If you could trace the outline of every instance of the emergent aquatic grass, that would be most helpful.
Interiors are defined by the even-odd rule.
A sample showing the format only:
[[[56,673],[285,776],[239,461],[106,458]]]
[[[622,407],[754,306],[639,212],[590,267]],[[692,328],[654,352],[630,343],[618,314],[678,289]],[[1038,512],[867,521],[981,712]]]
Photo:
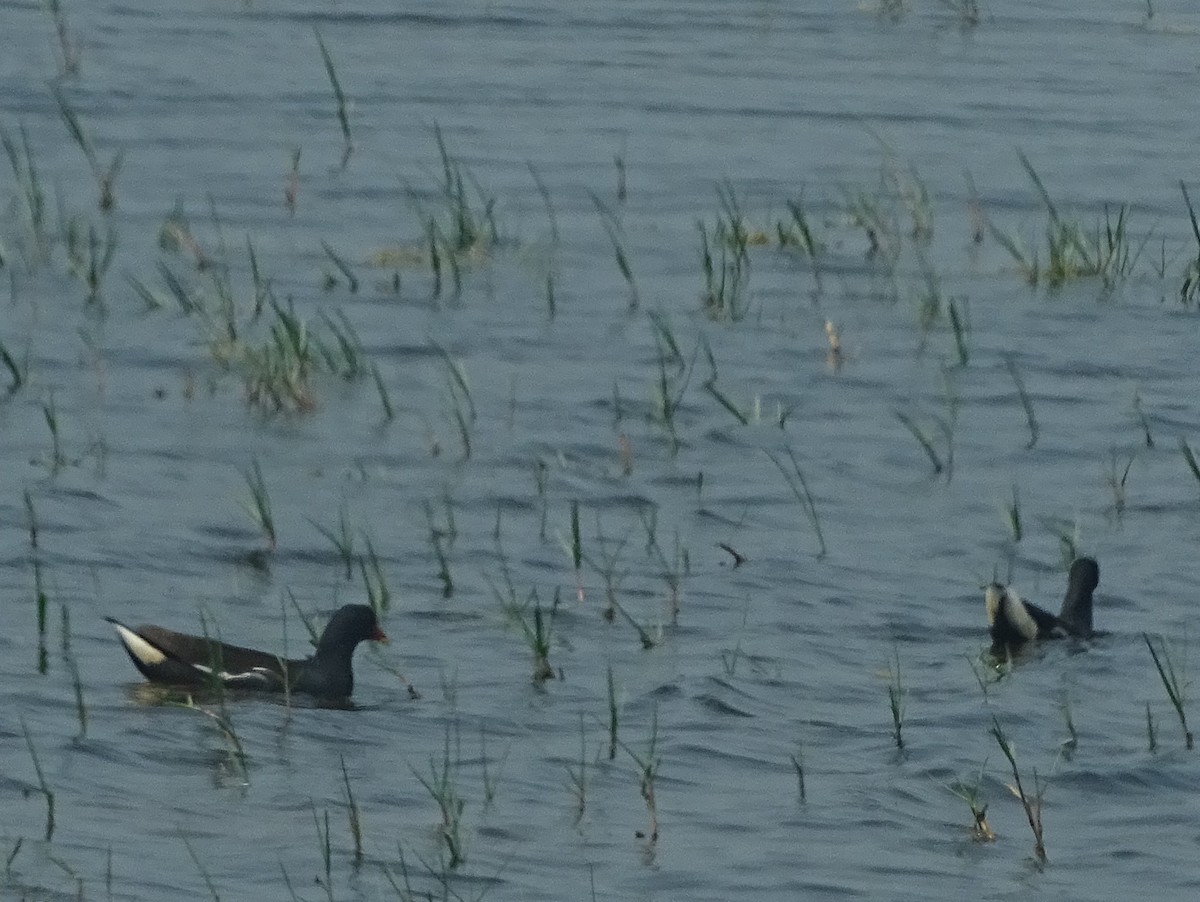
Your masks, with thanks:
[[[1176,713],[1183,731],[1186,749],[1190,750],[1194,747],[1193,735],[1187,724],[1185,705],[1185,693],[1187,682],[1181,669],[1176,671],[1169,647],[1163,637],[1159,637],[1157,650],[1148,633],[1143,633],[1143,638],[1151,654],[1155,667],[1173,708]],[[1153,730],[1151,726],[1150,734],[1153,739]]]
[[[1090,230],[1075,221],[1064,218],[1029,159],[1018,149],[1018,157],[1045,209],[1047,216],[1043,247],[1029,250],[1019,237],[1008,235],[989,222],[991,234],[1013,259],[1025,280],[1033,287],[1043,282],[1053,291],[1071,280],[1097,278],[1107,291],[1131,275],[1152,234],[1148,231],[1136,245],[1129,233],[1129,208],[1122,203],[1114,212],[1105,204],[1102,219]]]
[[[715,224],[711,229],[702,221],[697,223],[701,244],[700,255],[704,277],[702,308],[706,316],[714,320],[740,321],[749,311],[748,283],[750,275],[749,234],[739,200],[731,183],[725,180],[717,189],[720,210]]]
[[[952,793],[967,804],[972,818],[972,823],[969,829],[971,837],[975,842],[991,842],[997,838],[987,819],[988,804],[982,795],[981,789],[987,761],[972,780],[957,780],[947,786]]]
[[[893,740],[898,751],[904,748],[903,728],[906,709],[907,690],[903,683],[898,648],[895,648],[893,661],[888,664],[888,683],[887,687],[890,711],[893,725]]]
[[[349,120],[347,99],[339,78],[333,61],[319,31],[314,26],[313,30],[324,66],[336,101],[336,113],[343,137],[344,147],[341,162],[341,168],[345,168],[354,149]]]
[[[95,179],[98,191],[98,206],[103,211],[110,211],[115,205],[115,185],[122,166],[124,152],[118,151],[107,166],[101,164],[97,153],[76,112],[70,103],[62,87],[57,83],[51,83],[51,92],[64,122],[72,139],[83,153]]]
[[[52,838],[55,831],[55,794],[49,787],[29,729],[23,717],[19,715],[19,720],[34,767],[38,782],[39,790],[46,802],[47,809],[44,836],[45,841],[49,842]]]
[[[262,532],[267,544],[267,552],[275,552],[278,538],[269,493],[259,462],[256,457],[251,463],[251,467],[242,473],[250,494],[249,500],[241,500],[241,506]]]
[[[1034,853],[1036,862],[1041,865],[1047,861],[1044,840],[1042,813],[1045,785],[1039,779],[1035,768],[1033,772],[1034,785],[1032,795],[1026,791],[1020,775],[1012,746],[1002,729],[997,718],[993,716],[993,725],[990,731],[1000,747],[1012,771],[1014,783],[1009,785],[1009,789],[1021,803],[1034,838]]]
[[[445,734],[443,753],[441,761],[431,756],[429,760],[429,777],[413,768],[413,773],[438,806],[442,819],[439,828],[439,836],[448,857],[447,868],[452,871],[465,861],[466,852],[462,832],[462,816],[465,805],[458,786],[458,760],[451,757],[451,728],[447,726]]]

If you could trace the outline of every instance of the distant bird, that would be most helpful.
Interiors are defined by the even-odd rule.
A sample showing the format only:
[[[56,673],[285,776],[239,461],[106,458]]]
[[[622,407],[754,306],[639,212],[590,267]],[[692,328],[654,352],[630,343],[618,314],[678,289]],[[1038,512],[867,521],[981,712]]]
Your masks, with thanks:
[[[1057,616],[1032,603],[1024,601],[1015,591],[996,582],[985,589],[985,602],[993,653],[1000,655],[1015,651],[1027,643],[1035,640],[1071,637],[1088,638],[1093,635],[1093,593],[1099,583],[1099,566],[1092,557],[1080,557],[1072,563],[1069,573],[1067,590],[1060,612]]]
[[[185,686],[211,686],[217,682],[230,689],[301,692],[324,698],[349,698],[353,689],[352,656],[358,644],[365,640],[388,642],[373,610],[367,605],[344,605],[332,616],[320,638],[313,656],[302,660],[287,660],[269,653],[220,642],[211,638],[182,634],[157,626],[145,625],[132,629],[111,618],[106,618],[116,629],[119,639],[136,667],[151,682]]]

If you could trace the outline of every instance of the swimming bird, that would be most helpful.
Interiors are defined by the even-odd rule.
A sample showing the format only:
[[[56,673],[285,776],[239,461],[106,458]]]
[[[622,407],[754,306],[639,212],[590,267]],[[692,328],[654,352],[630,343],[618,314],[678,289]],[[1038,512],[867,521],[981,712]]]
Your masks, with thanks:
[[[995,582],[985,588],[985,602],[993,653],[1001,655],[1014,651],[1032,640],[1070,637],[1087,638],[1093,636],[1093,593],[1099,583],[1099,566],[1092,557],[1080,557],[1073,562],[1069,572],[1067,589],[1061,609],[1057,616],[1032,603],[1025,601],[1012,589]]]
[[[269,653],[220,642],[212,638],[187,635],[153,625],[145,625],[132,629],[111,618],[106,618],[115,628],[121,642],[137,669],[151,682],[188,686],[210,686],[217,682],[230,689],[303,692],[324,698],[349,698],[353,689],[352,656],[357,645],[364,640],[388,642],[371,607],[364,605],[345,605],[336,612],[325,627],[312,657],[299,660],[287,660]]]

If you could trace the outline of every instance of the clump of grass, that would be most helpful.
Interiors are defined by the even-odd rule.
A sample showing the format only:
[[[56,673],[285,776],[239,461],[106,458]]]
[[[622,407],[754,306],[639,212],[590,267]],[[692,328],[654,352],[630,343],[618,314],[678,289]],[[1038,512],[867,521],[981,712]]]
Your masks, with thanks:
[[[414,774],[438,806],[442,819],[439,829],[439,835],[448,856],[447,867],[452,871],[465,861],[465,848],[462,835],[462,816],[465,804],[457,786],[458,770],[457,760],[451,759],[451,732],[447,726],[441,763],[434,758],[429,759],[429,777],[413,769]]]
[[[535,683],[541,683],[548,679],[554,679],[555,673],[549,661],[549,656],[554,619],[558,609],[559,597],[556,590],[554,601],[551,607],[547,624],[540,603],[535,598],[532,625],[522,617],[520,624],[534,659],[534,666],[532,678]]]
[[[494,596],[500,604],[507,618],[517,623],[530,649],[534,663],[532,679],[535,684],[540,684],[555,677],[555,672],[549,661],[554,621],[559,608],[560,594],[557,589],[547,617],[543,611],[536,589],[531,589],[527,598],[522,601],[518,600],[506,565],[504,569],[505,592],[489,581]],[[533,606],[532,615],[528,614],[531,602]]]
[[[981,786],[986,765],[986,760],[978,775],[972,781],[958,780],[950,784],[947,788],[966,803],[972,816],[972,823],[969,829],[972,839],[977,842],[992,842],[997,838],[986,818],[988,805],[981,795]]]
[[[502,238],[496,212],[496,198],[484,188],[466,165],[451,152],[439,125],[435,122],[433,130],[439,156],[440,174],[432,188],[418,188],[410,184],[405,191],[424,232],[420,244],[377,251],[371,258],[374,265],[417,266],[428,267],[432,281],[431,294],[436,298],[442,295],[447,272],[452,280],[455,295],[461,292],[464,265],[486,259]],[[393,290],[399,291],[399,270],[393,278]]]
[[[889,662],[888,669],[888,688],[889,707],[893,724],[893,740],[897,749],[904,749],[903,727],[906,710],[907,689],[903,685],[898,648],[895,651],[893,662]]]
[[[485,192],[471,173],[449,151],[440,127],[435,123],[434,133],[442,168],[441,191],[449,217],[449,227],[444,230],[452,256],[488,250],[499,241],[500,235],[495,213],[496,198]],[[466,188],[467,183],[473,184],[477,202],[472,203]]]
[[[644,754],[640,754],[618,739],[618,744],[628,753],[638,767],[639,791],[646,805],[649,819],[648,829],[635,831],[635,837],[646,840],[652,847],[659,837],[659,825],[656,800],[656,784],[661,758],[657,753],[658,727],[657,704],[653,709],[647,749]]]
[[[820,262],[825,252],[825,246],[812,225],[801,195],[799,199],[785,201],[790,219],[777,222],[776,229],[778,243],[781,248],[797,251],[810,261],[817,295],[823,293],[823,282]]]
[[[1184,735],[1186,749],[1191,750],[1194,744],[1193,735],[1187,724],[1185,706],[1185,693],[1188,683],[1181,672],[1176,671],[1168,646],[1162,637],[1158,637],[1158,650],[1147,633],[1143,633],[1144,640],[1149,650],[1161,681],[1180,722]],[[1150,733],[1153,738],[1153,730],[1151,726]]]
[[[933,236],[934,226],[932,205],[928,189],[913,165],[902,165],[886,142],[881,142],[886,155],[883,167],[884,181],[908,216],[910,222],[909,235],[914,242],[921,245],[929,244]]]
[[[893,268],[899,256],[902,243],[899,236],[899,228],[893,216],[879,196],[863,190],[843,187],[843,215],[850,226],[862,231],[868,242],[867,258],[871,260],[880,259],[889,270]]]
[[[1128,207],[1122,204],[1115,212],[1105,205],[1102,219],[1090,230],[1062,216],[1033,165],[1023,153],[1018,150],[1018,157],[1042,202],[1048,217],[1044,237],[1045,263],[1040,262],[1039,250],[1028,251],[1019,238],[1010,237],[989,223],[991,233],[1017,264],[1026,281],[1035,286],[1043,280],[1050,289],[1057,289],[1073,279],[1098,278],[1107,291],[1131,274],[1150,237],[1149,232],[1136,247],[1129,232]]]
[[[749,310],[748,287],[750,272],[750,259],[748,250],[751,239],[739,201],[731,183],[726,181],[717,188],[720,211],[710,234],[709,228],[703,221],[697,224],[701,240],[701,259],[705,282],[702,298],[702,310],[712,320],[740,321]]]
[[[322,315],[319,327],[314,327],[298,315],[291,303],[286,308],[271,297],[269,307],[271,317],[262,343],[250,343],[239,338],[231,318],[226,320],[227,327],[210,340],[210,354],[218,363],[231,367],[241,375],[249,404],[268,412],[307,412],[316,408],[315,377],[324,372],[349,381],[361,380],[370,371],[359,338],[346,317]]]
[[[1011,768],[1014,781],[1009,788],[1022,804],[1034,839],[1034,850],[1036,862],[1043,865],[1047,860],[1044,842],[1044,835],[1042,819],[1042,809],[1045,787],[1039,779],[1035,768],[1033,773],[1034,791],[1032,795],[1027,793],[1022,782],[1012,747],[995,716],[993,716],[993,725],[990,732],[996,740]]]

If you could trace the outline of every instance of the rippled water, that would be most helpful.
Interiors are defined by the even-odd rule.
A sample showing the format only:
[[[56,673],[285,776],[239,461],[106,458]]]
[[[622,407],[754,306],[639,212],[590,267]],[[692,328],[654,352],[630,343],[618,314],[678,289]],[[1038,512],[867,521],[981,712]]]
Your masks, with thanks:
[[[423,897],[542,899],[929,898],[1121,898],[1153,886],[1158,898],[1193,898],[1198,886],[1195,769],[1140,633],[1164,634],[1177,667],[1186,657],[1200,497],[1178,441],[1196,441],[1196,310],[1177,299],[1195,245],[1178,182],[1193,184],[1197,15],[1187,4],[987,4],[977,25],[936,3],[909,4],[893,16],[863,4],[730,3],[522,5],[73,4],[63,9],[70,74],[46,7],[0,1],[0,120],[17,160],[2,159],[0,340],[25,381],[0,404],[0,699],[3,898],[373,899]],[[392,599],[383,619],[393,644],[359,654],[353,711],[235,698],[227,709],[246,757],[243,769],[212,719],[147,695],[102,617],[199,630],[201,614],[229,640],[282,651],[305,644],[295,607],[317,618],[367,595],[357,562],[348,580],[334,541],[343,514],[358,556],[372,543]],[[240,341],[258,346],[277,314],[254,318],[255,266],[261,289],[331,342],[320,310],[351,323],[395,410],[389,419],[374,377],[315,376],[311,410],[271,413],[252,403],[239,366],[218,359],[226,271]],[[984,691],[971,670],[986,642],[979,586],[997,573],[1052,608],[1063,588],[1062,536],[1102,564],[1095,642],[1041,648]],[[1041,245],[1049,214],[1016,150],[1027,157],[1061,215],[1091,228],[1129,203],[1131,274],[1030,287],[992,231],[973,241],[981,210],[1001,233]],[[459,292],[446,259],[438,295],[428,255],[427,218],[445,223],[435,123],[471,197],[492,196],[501,241],[462,256]],[[699,221],[712,236],[723,206],[731,191],[751,235],[745,317],[706,317]],[[562,678],[534,686],[530,648],[502,602],[533,594],[554,616],[550,662]],[[1025,784],[1044,779],[1047,864],[1041,868],[992,728],[994,716],[1012,741]],[[95,300],[70,268],[66,235],[118,240]],[[430,784],[448,771],[467,859],[451,869]],[[122,152],[112,213],[97,210],[97,184],[50,85],[88,136],[100,174]],[[253,461],[259,462],[278,525],[274,552],[242,506]],[[777,244],[788,201],[800,201],[823,247],[816,261]],[[980,774],[996,843],[973,843],[968,808],[946,788]],[[354,151],[342,168],[343,139],[315,28],[346,94]],[[650,843],[637,762],[655,761],[659,839]],[[905,702],[904,749],[893,745],[887,673],[898,661]],[[927,431],[947,469],[938,475],[897,412]],[[37,586],[47,597],[46,673],[38,673]],[[811,491],[820,536],[771,454],[803,495],[789,452]],[[621,744],[610,761],[608,673],[612,672]],[[879,210],[877,254],[851,211]],[[50,840],[30,744],[55,805]],[[356,862],[346,786],[361,814],[363,858]],[[575,502],[585,563],[577,577],[570,552]],[[40,240],[27,201],[34,184],[46,201]],[[159,265],[185,286],[196,309],[182,311]],[[1024,532],[1016,543],[1004,513],[1016,494]],[[1032,440],[1017,381],[1026,388],[1038,432]],[[826,320],[841,336],[841,359],[830,359]],[[620,614],[607,621],[608,589],[646,638]],[[284,203],[296,150],[295,212]],[[1147,747],[1147,702],[1157,728],[1157,749]],[[134,280],[164,303],[149,310]],[[950,306],[966,327],[959,352]]]

